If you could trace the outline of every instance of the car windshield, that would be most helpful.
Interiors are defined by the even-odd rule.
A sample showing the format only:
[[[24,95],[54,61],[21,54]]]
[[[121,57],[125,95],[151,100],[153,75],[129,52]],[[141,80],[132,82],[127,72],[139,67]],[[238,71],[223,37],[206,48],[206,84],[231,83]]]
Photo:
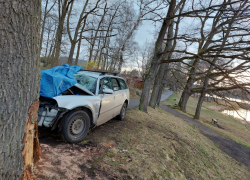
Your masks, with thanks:
[[[74,74],[74,76],[77,81],[78,84],[79,82],[79,84],[87,89],[93,93],[95,93],[96,89],[97,78],[92,77],[82,74]]]

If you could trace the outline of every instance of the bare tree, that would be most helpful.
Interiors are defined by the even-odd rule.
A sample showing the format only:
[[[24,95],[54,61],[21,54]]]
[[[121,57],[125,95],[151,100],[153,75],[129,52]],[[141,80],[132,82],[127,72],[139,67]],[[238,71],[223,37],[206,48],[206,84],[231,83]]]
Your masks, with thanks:
[[[176,4],[176,0],[171,0],[169,7],[169,9],[167,15],[162,24],[162,26],[157,39],[155,46],[155,50],[153,59],[151,63],[150,69],[146,76],[144,83],[142,94],[140,100],[140,102],[139,109],[145,112],[147,112],[147,108],[149,95],[151,84],[155,76],[159,61],[161,60],[162,54],[161,54],[163,50],[162,49],[162,44],[167,30],[171,23],[171,19],[170,18],[174,15],[174,11]]]
[[[153,89],[150,100],[149,104],[153,109],[157,104],[159,107],[161,95],[166,83],[167,76],[169,69],[169,64],[163,63],[162,65],[161,63],[157,74],[155,80]],[[167,38],[167,42],[165,48],[165,52],[163,56],[162,55],[163,60],[166,60],[171,59],[172,53],[172,52],[175,48],[177,43],[175,38],[173,37],[177,37],[179,29],[179,25],[181,18],[181,16],[179,16],[176,21],[175,32],[174,34],[174,21],[172,20],[171,24],[168,29]],[[175,9],[175,14],[178,10],[180,15],[181,14],[185,5],[186,1],[187,0],[181,0],[177,5]]]
[[[248,1],[226,1],[219,3],[212,0],[208,2],[198,1],[192,0],[192,11],[187,11],[173,17],[179,17],[177,16],[192,18],[197,22],[197,18],[201,22],[188,34],[182,34],[175,38],[185,46],[183,50],[178,49],[163,52],[163,54],[173,52],[180,55],[179,57],[161,61],[162,63],[181,62],[189,67],[191,67],[181,73],[188,75],[188,78],[183,91],[179,104],[180,108],[184,111],[186,111],[186,105],[189,98],[192,93],[202,93],[197,108],[196,118],[198,118],[201,106],[206,93],[213,94],[224,94],[218,92],[223,92],[238,88],[247,92],[248,83],[244,82],[240,82],[246,78],[241,74],[249,68],[249,57],[247,51],[249,49],[249,45],[248,41],[250,36],[248,29],[249,29],[249,23],[247,23],[249,16],[249,10],[250,5]],[[189,50],[189,46],[193,45],[197,46],[197,54]],[[230,75],[237,74],[237,78]],[[241,77],[241,81],[236,80]],[[221,83],[225,85],[221,88]],[[219,95],[223,98],[226,96]],[[192,63],[187,63],[188,60]]]
[[[122,15],[124,15],[120,17],[124,18],[122,21],[123,25],[121,27],[120,31],[119,31],[121,35],[119,39],[119,48],[117,54],[119,54],[118,72],[120,73],[121,71],[122,65],[124,61],[123,55],[123,51],[124,53],[128,41],[132,39],[131,38],[139,26],[144,17],[150,13],[155,11],[159,8],[161,4],[159,4],[153,8],[150,8],[150,6],[153,2],[154,4],[156,2],[151,0],[149,1],[139,1],[139,5],[138,3],[139,9],[139,13],[137,17],[135,16],[135,12],[133,12],[133,4],[130,4],[126,3],[126,0],[122,5]]]
[[[48,7],[49,5],[49,0],[46,0],[43,14],[43,17],[41,29],[41,38],[40,45],[42,49],[42,44],[43,40],[44,32],[46,21],[50,12],[56,3],[56,0],[54,0],[54,3],[53,1],[50,7]]]
[[[192,53],[185,50],[183,51],[179,50],[175,50],[174,52],[186,54],[188,56],[184,56],[178,59],[172,59],[167,62],[173,62],[178,61],[184,63],[188,59],[194,59],[191,69],[189,71],[189,76],[181,98],[179,104],[180,108],[184,111],[186,110],[186,106],[188,99],[192,93],[191,94],[191,89],[193,84],[196,80],[197,73],[200,71],[199,67],[200,61],[204,61],[207,63],[212,63],[207,59],[214,57],[215,53],[219,51],[218,44],[221,44],[223,38],[218,38],[222,31],[221,29],[230,21],[225,21],[224,12],[227,11],[226,7],[233,4],[230,2],[225,2],[215,7],[212,3],[214,1],[210,1],[210,3],[208,7],[197,10],[193,10],[194,16],[199,18],[202,25],[198,28],[200,33],[200,38],[196,36],[196,37],[189,36],[185,35],[177,38],[180,40],[184,40],[186,44],[195,42],[199,45],[198,47],[197,54]],[[214,19],[211,27],[208,19]],[[222,57],[227,58],[227,55],[223,54],[224,55],[217,55],[218,57]],[[239,55],[231,56],[232,57],[242,58]],[[216,46],[216,49],[213,49],[214,46]],[[211,10],[211,7],[215,8]],[[233,46],[231,43],[231,49]]]
[[[71,3],[70,9],[68,14],[67,23],[67,30],[68,34],[71,44],[70,52],[68,60],[68,62],[71,66],[72,64],[72,60],[74,53],[76,43],[79,41],[79,31],[82,25],[82,31],[81,29],[80,35],[82,38],[82,34],[84,30],[85,32],[85,26],[86,20],[89,14],[90,14],[95,11],[98,7],[99,3],[101,0],[99,0],[96,2],[94,7],[88,11],[87,10],[86,12],[89,1],[90,0],[87,0],[85,3],[85,4],[80,15],[75,29],[74,30],[74,37],[72,38],[70,30],[69,21],[71,14],[73,6],[73,3]]]
[[[59,21],[57,29],[55,41],[53,51],[51,56],[52,62],[50,62],[54,65],[58,65],[58,62],[61,49],[62,39],[63,29],[66,16],[67,15],[70,4],[74,2],[74,0],[58,0],[58,11]]]

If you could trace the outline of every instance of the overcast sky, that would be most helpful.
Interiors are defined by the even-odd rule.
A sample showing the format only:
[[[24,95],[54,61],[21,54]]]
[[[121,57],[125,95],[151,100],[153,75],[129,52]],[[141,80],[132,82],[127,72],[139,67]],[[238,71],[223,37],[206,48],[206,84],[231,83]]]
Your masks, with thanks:
[[[135,40],[140,46],[144,46],[143,45],[147,40],[147,42],[156,41],[155,37],[154,36],[155,28],[154,24],[150,21],[144,21],[140,27],[138,29],[135,35]]]

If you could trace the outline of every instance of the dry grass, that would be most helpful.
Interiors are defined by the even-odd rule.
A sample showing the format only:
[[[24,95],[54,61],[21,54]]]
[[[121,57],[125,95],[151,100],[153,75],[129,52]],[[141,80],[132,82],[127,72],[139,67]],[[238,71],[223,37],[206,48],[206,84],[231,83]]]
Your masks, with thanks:
[[[94,157],[93,166],[99,169],[103,169],[110,174],[117,178],[134,179],[250,179],[250,174],[247,168],[225,154],[212,142],[202,135],[197,129],[181,119],[170,114],[159,108],[154,110],[148,106],[148,114],[142,112],[138,110],[132,110],[128,111],[125,121],[117,121],[113,120],[91,131],[85,141],[91,141],[102,147],[103,155]]]
[[[142,89],[136,88],[132,86],[129,86],[130,94],[130,99],[136,99],[140,98],[141,92],[142,94]]]
[[[209,127],[218,133],[224,136],[234,140],[238,143],[250,148],[250,128],[249,124],[245,124],[238,120],[234,119],[231,117],[220,113],[220,111],[224,110],[225,106],[219,105],[217,103],[213,102],[204,102],[202,106],[201,114],[199,122],[200,121],[201,122],[205,125]],[[195,98],[191,97],[190,98],[187,105],[187,113],[186,113],[188,116],[193,117],[195,113],[196,106],[199,98]],[[180,94],[175,94],[169,98],[164,104],[172,106],[179,101],[180,97]],[[218,119],[218,122],[221,128],[219,128],[211,123],[212,118],[214,118]]]

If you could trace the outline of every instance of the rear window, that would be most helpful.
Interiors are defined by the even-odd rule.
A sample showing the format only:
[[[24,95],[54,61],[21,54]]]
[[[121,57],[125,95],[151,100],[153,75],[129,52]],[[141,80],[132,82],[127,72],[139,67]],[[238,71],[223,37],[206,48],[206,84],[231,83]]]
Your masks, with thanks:
[[[124,80],[122,79],[118,79],[119,83],[120,83],[121,89],[127,89],[128,88]]]

